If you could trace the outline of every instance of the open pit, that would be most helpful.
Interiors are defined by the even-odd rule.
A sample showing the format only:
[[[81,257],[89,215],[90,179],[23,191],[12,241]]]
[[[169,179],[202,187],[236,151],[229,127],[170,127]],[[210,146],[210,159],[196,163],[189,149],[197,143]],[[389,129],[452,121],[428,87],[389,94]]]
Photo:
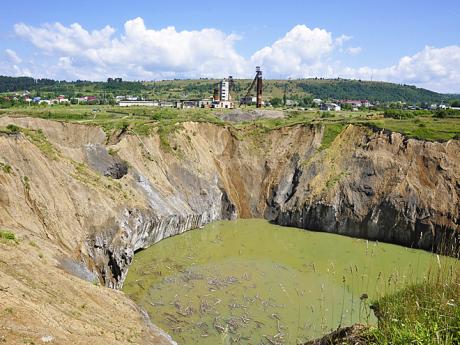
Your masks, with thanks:
[[[179,123],[167,141],[157,133],[141,136],[125,131],[106,133],[99,127],[23,117],[1,117],[0,128],[12,123],[23,129],[17,134],[0,133],[0,161],[12,168],[0,172],[0,216],[2,229],[13,232],[20,241],[2,245],[0,288],[2,296],[2,336],[13,344],[24,338],[39,342],[41,337],[52,336],[58,344],[106,343],[171,344],[171,339],[150,323],[127,296],[120,292],[136,252],[164,239],[223,219],[264,218],[277,224],[436,251],[457,246],[459,233],[460,157],[460,141],[429,142],[407,138],[400,134],[356,125],[345,125],[332,139],[322,125],[296,125],[265,131],[253,126],[239,129],[229,125],[189,122]],[[77,274],[65,264],[71,260],[79,267]]]

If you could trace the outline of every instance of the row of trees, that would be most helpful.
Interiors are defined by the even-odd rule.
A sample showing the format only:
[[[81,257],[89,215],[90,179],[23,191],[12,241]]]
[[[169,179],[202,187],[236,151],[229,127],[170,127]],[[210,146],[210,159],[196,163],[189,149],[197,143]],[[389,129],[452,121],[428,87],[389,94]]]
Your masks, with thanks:
[[[418,116],[433,116],[439,118],[456,117],[460,117],[460,110],[454,109],[450,109],[428,110],[411,110],[389,109],[384,110],[384,117],[386,118],[405,119],[409,119],[414,118]]]

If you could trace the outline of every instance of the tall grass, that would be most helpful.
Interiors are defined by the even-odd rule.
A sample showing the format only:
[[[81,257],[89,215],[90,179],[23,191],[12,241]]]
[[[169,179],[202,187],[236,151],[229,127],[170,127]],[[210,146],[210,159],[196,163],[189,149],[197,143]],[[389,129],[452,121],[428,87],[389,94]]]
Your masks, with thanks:
[[[378,327],[371,332],[374,344],[384,345],[415,344],[425,345],[438,344],[460,344],[460,288],[459,269],[451,266],[446,271],[439,270],[435,273],[430,274],[427,281],[409,286],[395,293],[383,297],[376,301],[373,306],[374,312],[378,318]]]

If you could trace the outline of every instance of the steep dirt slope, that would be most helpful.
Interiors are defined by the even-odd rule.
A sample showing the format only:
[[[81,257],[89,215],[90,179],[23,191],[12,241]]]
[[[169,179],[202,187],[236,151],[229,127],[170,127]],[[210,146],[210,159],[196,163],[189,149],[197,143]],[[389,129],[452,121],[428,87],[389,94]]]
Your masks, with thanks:
[[[157,135],[139,137],[131,131],[112,134],[109,139],[100,128],[38,119],[2,117],[0,127],[13,123],[24,129],[19,134],[0,134],[0,164],[12,166],[12,170],[0,169],[0,228],[14,232],[20,243],[0,243],[0,294],[2,303],[0,335],[12,344],[26,338],[38,343],[43,336],[52,335],[58,344],[87,343],[121,344],[130,343],[166,343],[170,341],[161,331],[148,324],[133,304],[122,294],[113,289],[121,288],[135,251],[168,237],[219,219],[231,219],[237,217],[265,217],[281,224],[393,242],[430,249],[447,237],[451,239],[459,234],[460,142],[434,143],[406,139],[399,134],[348,126],[332,143],[328,149],[322,149],[323,127],[297,126],[262,132],[255,126],[242,130],[205,123],[187,123],[180,125],[170,137],[168,147],[163,147]]]

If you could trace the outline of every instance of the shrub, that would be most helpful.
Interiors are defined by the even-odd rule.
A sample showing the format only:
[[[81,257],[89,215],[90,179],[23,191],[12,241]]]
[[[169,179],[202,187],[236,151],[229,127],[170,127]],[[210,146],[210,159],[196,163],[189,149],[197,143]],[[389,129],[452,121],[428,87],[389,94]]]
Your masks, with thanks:
[[[386,109],[384,112],[384,118],[406,119],[415,117],[414,113],[410,111],[406,111],[397,109]]]
[[[3,163],[0,162],[0,168],[4,173],[11,174],[13,171],[12,167],[9,164]]]
[[[4,240],[10,240],[15,241],[16,239],[15,234],[9,231],[4,230],[0,230],[0,238]]]
[[[17,126],[13,124],[8,124],[10,125],[7,125],[6,129],[12,134],[16,134],[20,132],[20,127]]]
[[[454,109],[440,109],[435,112],[434,116],[437,118],[458,117],[460,117],[460,110]]]
[[[11,232],[6,230],[0,229],[0,243],[11,244],[18,244],[19,242],[14,233]]]

